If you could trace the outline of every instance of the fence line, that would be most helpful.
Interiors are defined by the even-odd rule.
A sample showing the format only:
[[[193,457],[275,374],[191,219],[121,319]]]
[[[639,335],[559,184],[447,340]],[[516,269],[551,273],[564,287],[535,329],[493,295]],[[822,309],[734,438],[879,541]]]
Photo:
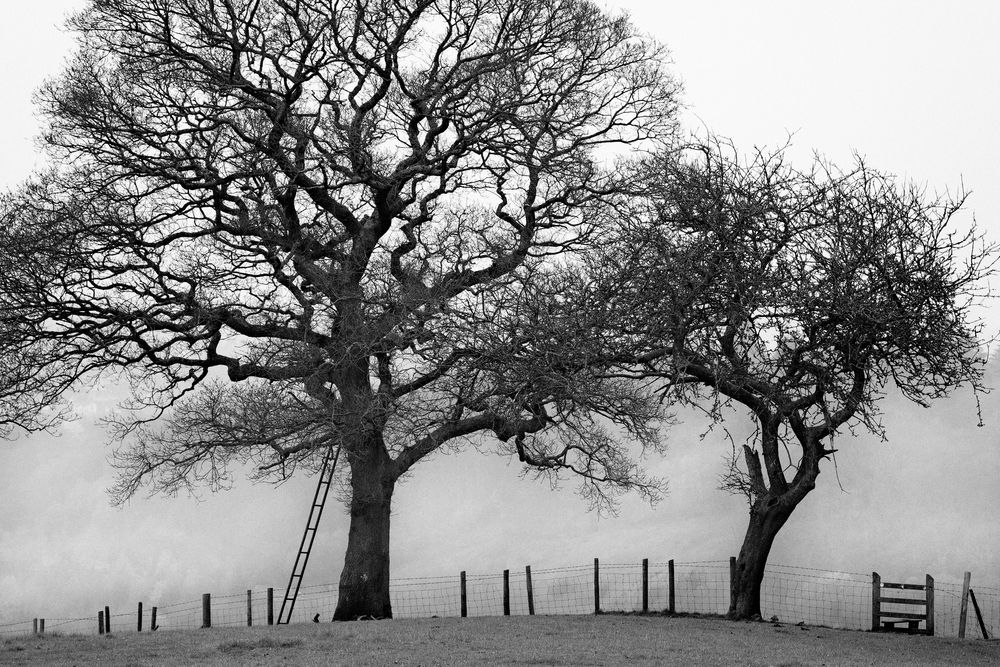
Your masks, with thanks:
[[[474,573],[393,579],[389,588],[394,617],[498,616],[508,609],[511,615],[544,614],[594,614],[596,602],[602,612],[642,612],[644,599],[650,612],[673,610],[677,613],[725,614],[729,605],[730,562],[725,560],[612,563],[599,562],[589,564],[530,569],[532,597],[528,598],[528,571],[524,568],[494,573]],[[872,575],[775,564],[767,567],[762,587],[762,611],[765,619],[776,618],[783,622],[861,630],[871,628]],[[131,611],[110,613],[105,618],[114,634],[150,630],[154,613],[157,630],[203,628],[208,612],[211,627],[247,625],[251,616],[255,625],[267,624],[269,616],[267,588],[259,587],[228,595],[212,595],[208,609],[204,597],[175,603],[131,605]],[[301,587],[291,622],[330,621],[337,603],[338,587],[334,582]],[[958,637],[963,583],[935,582],[935,634]],[[972,585],[988,631],[992,637],[1000,627],[1000,586]],[[42,624],[46,632],[66,634],[97,634],[97,611],[107,608],[95,606],[94,613],[76,618],[46,618]],[[0,636],[33,634],[39,626],[38,619],[0,624]],[[976,622],[969,625],[968,637],[977,638],[982,635]],[[137,612],[145,615],[139,624]]]

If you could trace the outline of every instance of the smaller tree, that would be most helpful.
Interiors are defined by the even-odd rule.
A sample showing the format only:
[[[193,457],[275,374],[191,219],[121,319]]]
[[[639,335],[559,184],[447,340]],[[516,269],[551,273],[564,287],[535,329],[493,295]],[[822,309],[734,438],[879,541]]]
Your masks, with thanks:
[[[730,407],[746,408],[757,429],[723,478],[724,488],[748,496],[750,519],[732,583],[729,616],[740,620],[760,616],[760,588],[768,555],[778,531],[815,485],[822,461],[833,456],[835,435],[860,429],[884,436],[877,405],[887,391],[897,391],[923,406],[963,384],[982,390],[981,324],[974,319],[971,309],[986,293],[983,280],[993,273],[997,247],[986,244],[974,229],[956,231],[955,218],[966,197],[933,196],[867,166],[861,159],[847,172],[818,160],[808,172],[786,165],[785,150],[758,153],[744,163],[730,145],[714,140],[636,164],[645,182],[644,195],[623,205],[621,236],[592,258],[585,280],[576,280],[575,309],[599,302],[607,323],[632,350],[617,360],[623,374],[646,381],[657,380],[663,399],[701,406],[718,422]]]

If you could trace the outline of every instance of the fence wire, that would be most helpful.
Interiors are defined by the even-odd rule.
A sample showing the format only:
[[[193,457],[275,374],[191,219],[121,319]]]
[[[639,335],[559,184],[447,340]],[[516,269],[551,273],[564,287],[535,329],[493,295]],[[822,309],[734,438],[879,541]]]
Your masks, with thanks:
[[[763,619],[777,618],[781,622],[864,630],[871,629],[872,575],[783,565],[768,565],[762,585],[761,604]],[[594,563],[531,570],[532,601],[535,615],[591,614],[595,612]],[[674,562],[673,612],[693,614],[725,614],[729,605],[729,560]],[[395,618],[452,617],[461,616],[461,576],[457,574],[449,576],[398,578],[391,581],[390,598]],[[642,612],[642,562],[629,563],[598,563],[599,604],[602,612]],[[212,627],[264,625],[268,622],[267,587],[258,586],[239,593],[211,597],[210,611]],[[465,580],[467,616],[496,616],[504,614],[504,574],[500,573],[466,573]],[[142,631],[151,631],[152,609],[156,606],[156,630],[203,628],[203,600],[199,599],[167,604],[144,604],[142,611]],[[338,588],[335,582],[301,587],[290,622],[331,621],[337,604]],[[961,583],[935,581],[935,629],[937,636],[958,636],[962,589]],[[667,612],[670,605],[670,566],[667,561],[648,564],[647,609],[651,612]],[[1000,631],[1000,586],[972,586],[990,638]],[[512,616],[529,614],[528,575],[525,569],[510,570],[507,579],[509,612]],[[98,613],[89,616],[45,619],[45,632],[63,634],[97,634]],[[109,629],[114,633],[138,631],[138,607],[128,611],[112,610]],[[36,630],[33,620],[0,624],[0,636],[30,635]],[[970,600],[966,624],[966,638],[983,636]],[[277,618],[284,589],[275,587],[272,614]]]

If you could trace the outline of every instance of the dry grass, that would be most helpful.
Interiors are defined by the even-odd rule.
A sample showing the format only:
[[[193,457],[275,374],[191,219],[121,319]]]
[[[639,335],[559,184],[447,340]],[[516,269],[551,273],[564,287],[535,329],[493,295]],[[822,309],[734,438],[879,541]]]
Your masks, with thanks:
[[[54,636],[7,639],[0,646],[0,664],[203,665],[573,665],[783,665],[1000,665],[1000,642],[880,634],[771,623],[738,623],[717,619],[683,617],[604,615],[425,619],[247,628],[227,628],[102,636]]]

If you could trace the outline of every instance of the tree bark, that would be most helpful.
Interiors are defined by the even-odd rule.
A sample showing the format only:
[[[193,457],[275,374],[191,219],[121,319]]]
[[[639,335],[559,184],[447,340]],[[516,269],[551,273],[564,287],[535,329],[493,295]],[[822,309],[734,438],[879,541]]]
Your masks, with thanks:
[[[389,589],[390,577],[390,519],[391,499],[396,478],[391,472],[389,455],[379,441],[350,456],[352,497],[350,508],[350,525],[344,567],[340,576],[338,604],[334,614],[334,620],[356,620],[364,618],[385,619],[392,617]]]
[[[747,529],[730,585],[730,604],[727,617],[734,620],[761,619],[761,587],[767,560],[775,538],[797,506],[815,486],[820,471],[819,463],[826,453],[816,432],[802,427],[801,421],[792,419],[792,427],[802,448],[802,456],[791,484],[786,481],[778,454],[778,421],[774,418],[762,420],[762,446],[770,487],[765,482],[758,454],[748,446],[744,446],[750,486],[753,497]]]
[[[791,500],[786,493],[782,499],[768,494],[756,500],[751,508],[747,532],[738,558],[731,586],[730,606],[727,616],[735,620],[761,619],[761,585],[768,556],[776,536],[787,520],[798,503]]]

